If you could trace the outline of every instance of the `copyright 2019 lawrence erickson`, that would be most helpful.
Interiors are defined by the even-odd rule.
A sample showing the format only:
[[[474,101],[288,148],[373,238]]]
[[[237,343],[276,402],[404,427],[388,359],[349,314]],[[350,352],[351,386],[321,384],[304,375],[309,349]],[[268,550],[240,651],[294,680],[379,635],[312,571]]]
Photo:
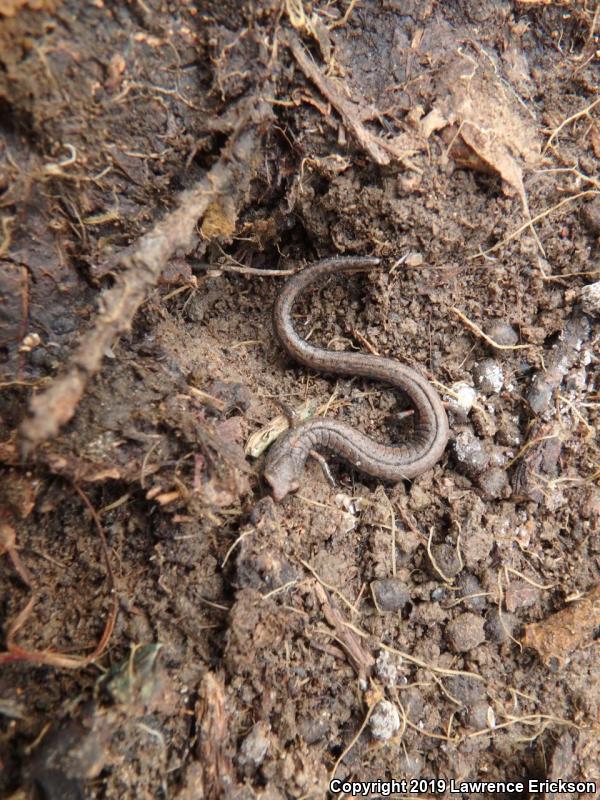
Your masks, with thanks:
[[[593,781],[583,781],[558,779],[554,780],[540,780],[536,779],[505,781],[460,781],[440,779],[412,779],[360,781],[345,781],[334,778],[330,783],[330,793],[335,794],[344,793],[356,797],[374,795],[389,797],[399,794],[441,794],[446,792],[461,793],[486,793],[495,794],[565,792],[590,793],[594,795],[597,791],[597,784]]]

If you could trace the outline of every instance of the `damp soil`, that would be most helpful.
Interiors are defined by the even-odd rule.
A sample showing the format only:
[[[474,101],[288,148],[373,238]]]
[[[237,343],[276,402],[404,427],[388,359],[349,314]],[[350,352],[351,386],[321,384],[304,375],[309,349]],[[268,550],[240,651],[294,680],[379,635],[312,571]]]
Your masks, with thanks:
[[[419,796],[487,797],[485,790],[452,794],[447,780],[524,781],[515,797],[598,797],[592,786],[556,794],[528,787],[527,780],[567,779],[600,783],[600,599],[600,545],[598,323],[583,289],[600,275],[600,108],[598,104],[598,4],[514,2],[231,2],[95,2],[14,0],[0,4],[0,482],[0,796],[18,798],[326,798],[330,780],[440,779],[435,788],[421,783]],[[265,453],[247,454],[254,435],[305,401],[383,441],[405,436],[412,420],[405,400],[377,383],[311,372],[291,362],[275,338],[269,314],[288,271],[331,255],[377,255],[384,268],[349,279],[331,279],[302,296],[293,316],[299,332],[325,347],[375,353],[404,361],[430,378],[447,403],[452,437],[440,463],[413,481],[388,486],[332,459],[333,486],[310,459],[297,494],[274,505],[260,476]],[[106,308],[105,295],[128,275],[126,255],[213,170],[233,168],[228,143],[242,134],[257,101],[264,110],[236,181],[242,189],[218,196],[199,219],[188,246],[175,248],[128,323],[103,346],[101,364],[89,366],[82,354]],[[21,435],[38,399],[70,368],[85,376],[83,396],[73,395],[61,425],[31,446]]]

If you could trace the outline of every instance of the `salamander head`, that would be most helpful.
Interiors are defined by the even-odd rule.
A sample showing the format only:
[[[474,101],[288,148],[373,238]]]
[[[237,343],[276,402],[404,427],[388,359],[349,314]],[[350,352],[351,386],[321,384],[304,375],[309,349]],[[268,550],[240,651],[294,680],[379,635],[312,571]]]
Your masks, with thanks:
[[[298,472],[298,466],[292,448],[283,446],[283,442],[277,442],[269,453],[264,471],[264,477],[270,486],[273,499],[278,502],[284,499],[288,493],[292,493],[297,491],[299,487]]]

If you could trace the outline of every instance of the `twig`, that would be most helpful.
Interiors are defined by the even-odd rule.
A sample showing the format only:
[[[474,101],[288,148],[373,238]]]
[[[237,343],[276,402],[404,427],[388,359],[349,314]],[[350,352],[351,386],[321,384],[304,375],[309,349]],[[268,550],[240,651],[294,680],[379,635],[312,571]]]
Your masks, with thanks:
[[[295,59],[307,78],[313,82],[322,94],[341,115],[345,125],[353,132],[358,142],[376,163],[380,165],[386,165],[390,163],[390,156],[385,152],[383,141],[372,135],[359,119],[358,111],[354,104],[342,97],[329,79],[325,77],[294,34],[289,33],[288,38],[289,45]]]
[[[395,579],[397,573],[396,556],[396,536],[397,532],[396,521],[393,505],[388,496],[384,491],[384,495],[390,511],[390,535],[391,561],[392,575]]]
[[[100,313],[90,330],[83,338],[65,373],[45,391],[33,397],[30,404],[30,416],[24,420],[19,429],[22,448],[25,455],[41,442],[55,436],[61,427],[72,418],[89,381],[99,370],[106,351],[131,325],[136,312],[156,285],[165,265],[177,249],[189,249],[195,235],[197,223],[214,204],[219,204],[225,197],[234,209],[243,203],[253,174],[251,166],[265,125],[271,114],[271,106],[259,98],[248,106],[247,116],[225,146],[218,161],[193,189],[183,193],[178,207],[158,222],[152,230],[140,239],[130,255],[121,258],[123,270],[118,276],[117,285],[103,293],[100,300]]]
[[[504,345],[497,342],[483,332],[481,328],[464,315],[460,310],[455,307],[451,307],[450,310],[460,319],[475,333],[483,339],[494,348],[502,350],[509,350],[528,349],[535,346],[532,344],[510,345]]]
[[[312,566],[302,559],[298,559],[301,564],[313,575],[318,582],[320,584],[327,589],[335,594],[347,607],[353,615],[356,613],[356,608],[344,595],[338,588],[324,581]]]
[[[242,274],[268,277],[289,276],[295,274],[296,270],[290,269],[265,269],[242,266],[238,266],[230,264],[220,265],[216,265],[202,264],[201,266],[205,266],[207,270],[218,272],[229,272]]]

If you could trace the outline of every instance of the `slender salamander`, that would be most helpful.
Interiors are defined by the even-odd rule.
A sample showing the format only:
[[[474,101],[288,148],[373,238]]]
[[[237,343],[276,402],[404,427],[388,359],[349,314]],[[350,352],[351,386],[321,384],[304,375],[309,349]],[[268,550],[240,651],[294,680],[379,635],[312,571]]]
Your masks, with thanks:
[[[342,458],[364,473],[394,482],[415,477],[434,466],[443,454],[449,435],[447,415],[439,396],[430,383],[416,371],[392,359],[361,353],[337,352],[314,346],[302,339],[294,329],[291,317],[293,306],[299,294],[317,279],[333,274],[366,271],[379,265],[379,259],[372,257],[340,257],[322,260],[309,266],[290,278],[277,298],[274,309],[274,327],[284,347],[293,358],[308,367],[330,373],[358,376],[382,381],[401,390],[408,396],[416,412],[414,430],[407,441],[391,446],[377,442],[346,424],[330,418],[314,418],[294,427],[279,438],[268,453],[264,473],[275,500],[279,501],[299,488],[301,474],[311,450],[325,450]]]

